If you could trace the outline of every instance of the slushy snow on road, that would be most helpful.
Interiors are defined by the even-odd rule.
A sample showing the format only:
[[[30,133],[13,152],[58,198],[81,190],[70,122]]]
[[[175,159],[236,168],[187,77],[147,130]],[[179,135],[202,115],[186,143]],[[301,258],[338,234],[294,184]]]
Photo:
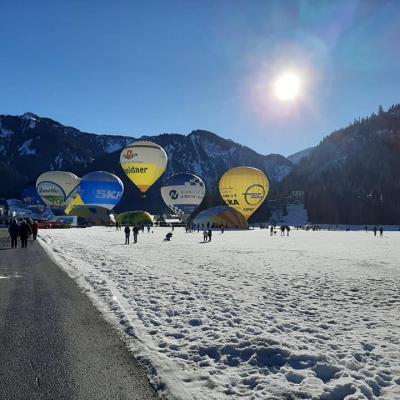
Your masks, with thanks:
[[[162,241],[168,228],[155,228],[153,233],[141,233],[137,244],[124,245],[124,234],[111,228],[96,227],[84,229],[41,231],[42,244],[75,281],[84,288],[104,315],[122,332],[132,350],[147,368],[160,393],[166,398],[188,400],[239,399],[400,399],[400,232],[388,232],[381,238],[365,232],[291,231],[290,237],[270,236],[267,230],[213,232],[212,243],[202,243],[202,232],[189,234],[177,228],[171,242]]]

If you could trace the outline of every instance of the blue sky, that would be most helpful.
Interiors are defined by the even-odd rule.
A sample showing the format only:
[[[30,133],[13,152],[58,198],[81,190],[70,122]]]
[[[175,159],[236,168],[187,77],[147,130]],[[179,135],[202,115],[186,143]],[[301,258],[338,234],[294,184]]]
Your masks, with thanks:
[[[253,148],[262,154],[277,153],[287,155],[318,143],[323,136],[361,116],[375,112],[380,104],[385,108],[400,101],[400,0],[317,1],[229,0],[145,1],[119,0],[17,1],[1,0],[0,5],[0,114],[21,114],[27,111],[49,117],[87,132],[119,134],[137,136],[163,133],[187,133],[195,129],[205,129]],[[291,102],[283,102],[274,96],[272,85],[280,74],[287,70],[294,71],[303,82],[299,98]]]

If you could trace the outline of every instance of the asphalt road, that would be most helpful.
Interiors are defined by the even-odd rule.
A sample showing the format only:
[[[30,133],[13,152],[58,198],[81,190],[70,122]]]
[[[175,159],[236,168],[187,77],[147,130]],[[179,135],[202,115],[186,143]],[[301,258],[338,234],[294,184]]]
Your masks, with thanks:
[[[9,243],[4,230],[0,230],[0,400],[66,399],[70,400],[77,399],[93,400],[102,399],[114,400],[121,399],[150,400],[159,398],[150,384],[143,369],[128,351],[114,330],[102,318],[98,311],[70,278],[51,261],[37,242],[29,241],[27,249],[9,249]]]

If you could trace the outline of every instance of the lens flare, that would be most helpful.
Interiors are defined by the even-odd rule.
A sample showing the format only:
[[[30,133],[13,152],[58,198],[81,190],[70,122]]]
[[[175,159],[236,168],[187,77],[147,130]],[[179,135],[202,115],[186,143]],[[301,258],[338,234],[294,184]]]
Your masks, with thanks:
[[[295,99],[299,95],[300,91],[301,83],[299,77],[295,74],[291,72],[285,72],[277,79],[274,85],[274,91],[276,96],[281,100],[286,101],[290,101]]]

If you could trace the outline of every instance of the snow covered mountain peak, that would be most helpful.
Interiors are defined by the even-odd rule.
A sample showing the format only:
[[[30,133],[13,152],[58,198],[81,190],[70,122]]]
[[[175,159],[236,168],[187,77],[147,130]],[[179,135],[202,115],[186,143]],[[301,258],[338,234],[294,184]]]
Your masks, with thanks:
[[[22,115],[21,114],[21,118],[31,120],[31,119],[35,120],[39,120],[40,118],[39,116],[35,114],[30,112],[27,112]]]

